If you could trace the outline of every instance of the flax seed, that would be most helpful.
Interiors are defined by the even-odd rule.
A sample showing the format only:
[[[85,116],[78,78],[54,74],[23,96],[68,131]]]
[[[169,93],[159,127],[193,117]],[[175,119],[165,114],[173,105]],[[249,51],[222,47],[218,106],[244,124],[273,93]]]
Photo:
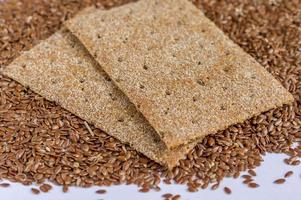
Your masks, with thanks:
[[[293,175],[293,171],[289,171],[285,173],[284,178],[288,178]]]
[[[0,183],[0,187],[5,188],[9,187],[11,185],[8,183]]]
[[[296,166],[300,165],[301,161],[300,160],[296,160],[292,162],[292,165]]]
[[[248,173],[252,176],[256,176],[256,172],[254,170],[250,169],[249,171],[248,169]]]
[[[105,194],[107,191],[103,189],[98,189],[100,190],[95,191],[95,193],[100,194]]]
[[[278,179],[273,182],[276,184],[283,184],[285,181],[285,179]]]
[[[231,194],[232,192],[230,188],[226,187],[224,187],[224,192],[227,194]]]
[[[69,188],[67,185],[64,185],[62,189],[63,192],[66,193],[68,192]]]
[[[172,197],[171,200],[180,200],[181,199],[181,195],[176,195]]]
[[[45,193],[49,192],[52,188],[52,186],[48,184],[43,184],[39,187],[40,191],[41,191]]]
[[[251,179],[253,177],[249,175],[242,175],[242,178],[247,179]]]
[[[144,193],[149,192],[150,189],[146,187],[142,187],[144,188],[139,189],[139,193],[140,192]]]
[[[252,188],[256,188],[260,186],[256,183],[252,182],[248,184],[248,187]]]
[[[211,190],[215,190],[219,187],[219,183],[215,183],[217,184],[213,184],[211,187]]]
[[[164,194],[162,196],[163,198],[167,198],[167,199],[172,197],[173,195],[169,193]]]
[[[254,180],[252,179],[247,179],[243,181],[243,184],[248,184],[252,182]]]
[[[199,190],[195,187],[188,187],[188,191],[191,192],[197,192]]]
[[[31,192],[34,194],[36,194],[36,195],[40,193],[40,190],[39,190],[35,188],[31,188]]]

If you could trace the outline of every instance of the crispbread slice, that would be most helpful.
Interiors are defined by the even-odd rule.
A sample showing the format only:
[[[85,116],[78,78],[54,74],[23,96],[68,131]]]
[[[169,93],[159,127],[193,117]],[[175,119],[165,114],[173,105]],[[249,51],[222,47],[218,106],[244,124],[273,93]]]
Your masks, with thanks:
[[[172,168],[180,159],[184,158],[186,153],[195,146],[196,142],[191,143],[172,151],[168,150],[153,129],[144,118],[129,101],[125,95],[116,88],[109,78],[102,70],[77,39],[69,32],[65,30],[61,30],[29,51],[25,52],[8,66],[4,68],[3,73],[36,92],[49,100],[56,102],[64,108],[101,129],[125,143],[127,143],[135,149],[157,162]]]
[[[190,141],[224,129],[230,125],[240,122],[273,108],[293,101],[293,96],[258,63],[234,43],[193,5],[186,0],[141,0],[141,1],[106,11],[99,10],[70,20],[66,24],[72,33],[76,35],[116,84],[130,99],[154,128],[168,147],[172,148]]]

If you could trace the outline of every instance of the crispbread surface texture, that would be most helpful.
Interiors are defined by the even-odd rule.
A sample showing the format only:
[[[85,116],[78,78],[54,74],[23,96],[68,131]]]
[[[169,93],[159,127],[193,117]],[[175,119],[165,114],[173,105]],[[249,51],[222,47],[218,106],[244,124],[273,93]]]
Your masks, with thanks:
[[[141,0],[141,1],[105,11],[100,10],[84,15],[76,17],[65,23],[70,31],[82,42],[104,70],[150,123],[159,135],[168,148],[173,148],[209,134],[222,130],[233,124],[238,123],[268,110],[294,101],[292,95],[257,62],[232,41],[211,21],[199,10],[187,0]]]
[[[99,128],[123,142],[128,144],[138,151],[155,161],[170,168],[174,167],[180,159],[184,158],[186,153],[195,146],[196,142],[191,143],[173,150],[168,150],[166,146],[160,139],[154,130],[135,107],[122,92],[118,89],[81,44],[68,30],[61,30],[29,51],[25,52],[8,66],[3,69],[3,73],[51,101],[55,101],[64,108]]]

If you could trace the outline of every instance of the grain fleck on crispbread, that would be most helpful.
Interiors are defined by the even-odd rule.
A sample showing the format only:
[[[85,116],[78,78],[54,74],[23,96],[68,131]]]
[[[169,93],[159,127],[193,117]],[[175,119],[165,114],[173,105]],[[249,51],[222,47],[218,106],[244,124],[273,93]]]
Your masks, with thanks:
[[[174,150],[169,151],[152,128],[143,117],[120,91],[112,83],[85,49],[71,33],[65,30],[61,30],[29,51],[24,53],[12,63],[8,66],[4,68],[3,73],[31,89],[49,100],[57,102],[61,106],[120,140],[130,145],[135,149],[157,162],[172,168],[180,159],[184,158],[186,153],[193,148],[196,143],[192,143]]]
[[[105,11],[98,11],[74,18],[66,23],[67,27],[77,36],[116,84],[130,99],[154,128],[168,147],[173,148],[181,144],[186,143],[196,138],[225,129],[232,124],[238,123],[268,110],[294,101],[292,95],[258,63],[235,44],[194,6],[186,0],[168,0],[164,1],[146,0]]]

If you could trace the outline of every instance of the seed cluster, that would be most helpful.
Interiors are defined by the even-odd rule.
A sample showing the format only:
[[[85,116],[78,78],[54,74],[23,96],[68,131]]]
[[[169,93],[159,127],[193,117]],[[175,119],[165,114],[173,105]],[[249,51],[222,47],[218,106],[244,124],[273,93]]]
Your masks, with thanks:
[[[266,112],[243,123],[235,125],[212,136],[208,136],[191,151],[185,160],[181,160],[179,166],[170,171],[152,161],[98,129],[96,129],[52,102],[47,101],[23,86],[0,74],[0,178],[20,182],[26,185],[34,182],[40,184],[39,189],[34,188],[30,190],[35,194],[51,190],[51,186],[43,184],[46,179],[63,186],[63,191],[67,192],[70,185],[89,187],[93,185],[106,186],[123,183],[139,185],[141,192],[161,190],[157,185],[162,181],[167,184],[174,182],[187,184],[188,190],[192,192],[209,187],[213,190],[217,189],[221,180],[226,176],[239,177],[242,171],[249,170],[247,175],[243,175],[244,183],[252,189],[260,186],[252,179],[257,175],[253,169],[261,164],[263,155],[267,153],[284,153],[288,155],[284,162],[290,165],[299,165],[301,154],[301,32],[300,28],[301,24],[301,0],[261,1],[227,0],[223,1],[213,0],[193,1],[211,19],[233,40],[254,57],[284,85],[294,96],[296,100],[294,104]],[[100,7],[109,7],[125,3],[127,1],[95,1],[89,0],[64,2],[57,0],[42,1],[36,0],[12,0],[0,3],[0,64],[2,68],[19,55],[22,50],[28,50],[40,40],[44,39],[59,29],[64,21],[86,6],[94,4]],[[284,183],[291,173],[287,173],[283,178],[274,181],[278,184]],[[179,199],[180,195],[166,195],[162,198],[169,199]],[[224,191],[230,195],[231,189],[225,186]],[[9,184],[1,183],[0,187],[8,187]],[[292,142],[297,142],[297,147],[291,147]]]

